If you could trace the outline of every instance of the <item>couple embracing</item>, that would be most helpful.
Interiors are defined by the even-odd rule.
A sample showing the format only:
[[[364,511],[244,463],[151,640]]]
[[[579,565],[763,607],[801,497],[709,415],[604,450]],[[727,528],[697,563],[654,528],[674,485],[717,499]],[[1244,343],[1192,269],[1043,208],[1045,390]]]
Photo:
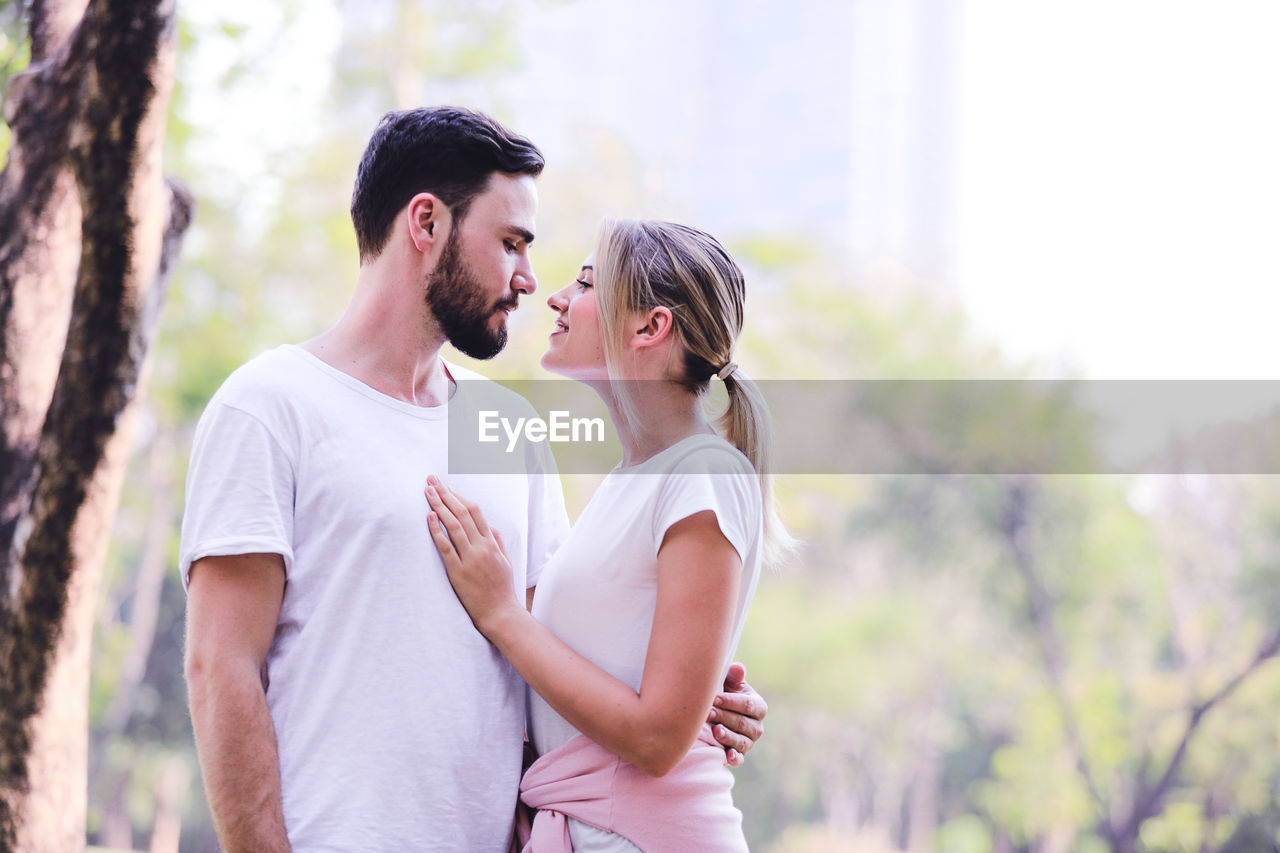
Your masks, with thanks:
[[[210,402],[197,428],[188,477],[180,562],[188,593],[187,672],[192,718],[206,792],[221,843],[228,851],[506,851],[517,833],[526,850],[746,850],[729,770],[761,735],[765,704],[731,660],[767,548],[786,538],[770,508],[764,406],[732,358],[743,320],[744,282],[736,263],[710,234],[667,222],[607,221],[575,279],[551,295],[546,370],[588,384],[605,401],[624,451],[571,530],[555,475],[493,476],[448,470],[448,409],[479,375],[439,358],[445,340],[477,359],[494,356],[506,344],[506,315],[538,287],[529,261],[543,158],[535,146],[482,115],[453,107],[390,113],[379,124],[360,163],[351,208],[362,263],[353,297],[336,326],[308,342],[269,350],[232,374]],[[713,380],[725,382],[729,410],[713,425],[700,400]],[[526,771],[521,762],[526,735],[538,757]]]

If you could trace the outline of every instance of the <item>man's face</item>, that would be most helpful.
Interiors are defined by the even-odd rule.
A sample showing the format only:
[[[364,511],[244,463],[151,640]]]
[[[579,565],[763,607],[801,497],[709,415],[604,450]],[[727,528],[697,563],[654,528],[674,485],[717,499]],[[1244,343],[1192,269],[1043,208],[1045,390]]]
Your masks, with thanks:
[[[528,255],[529,244],[533,242],[537,199],[532,176],[515,177],[495,172],[485,190],[474,198],[462,223],[455,222],[435,269],[428,277],[427,304],[443,333],[458,350],[473,358],[490,359],[504,347],[507,339],[506,316],[517,307],[519,294],[532,294],[537,286]]]

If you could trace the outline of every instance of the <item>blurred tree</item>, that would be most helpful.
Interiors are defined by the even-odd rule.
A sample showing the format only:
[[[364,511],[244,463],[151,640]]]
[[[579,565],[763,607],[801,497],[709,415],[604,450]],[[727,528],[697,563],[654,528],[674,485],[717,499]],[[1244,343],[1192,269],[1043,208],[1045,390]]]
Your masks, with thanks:
[[[0,847],[27,849],[76,849],[84,839],[89,642],[98,576],[123,472],[129,409],[141,381],[157,313],[192,205],[186,191],[160,174],[160,154],[173,69],[172,4],[66,0],[27,5],[30,65],[8,79],[4,118],[10,130],[7,165],[0,179],[0,397],[3,407],[0,453],[0,818]]]

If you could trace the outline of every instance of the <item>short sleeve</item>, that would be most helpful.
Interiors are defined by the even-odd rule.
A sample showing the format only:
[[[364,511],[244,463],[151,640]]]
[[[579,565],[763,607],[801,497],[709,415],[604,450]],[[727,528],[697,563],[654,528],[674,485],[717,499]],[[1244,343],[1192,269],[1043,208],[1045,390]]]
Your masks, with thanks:
[[[761,517],[761,497],[758,477],[738,457],[726,451],[712,450],[691,455],[680,462],[665,478],[659,491],[654,514],[653,545],[655,557],[660,549],[667,531],[674,524],[699,512],[709,510],[714,513],[720,530],[737,552],[744,565],[748,563],[751,544],[758,531]]]
[[[286,575],[291,571],[295,481],[293,463],[283,447],[263,422],[253,414],[215,399],[201,418],[195,434],[186,483],[186,502],[181,529],[180,568],[184,587],[189,581],[191,563],[205,557],[257,553],[279,553],[284,559]]]

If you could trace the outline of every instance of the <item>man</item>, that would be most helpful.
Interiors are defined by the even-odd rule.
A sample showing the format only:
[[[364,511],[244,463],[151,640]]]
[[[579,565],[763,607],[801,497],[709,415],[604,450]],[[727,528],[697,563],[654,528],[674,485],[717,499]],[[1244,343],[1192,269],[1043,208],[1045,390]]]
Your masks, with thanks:
[[[439,359],[446,340],[473,357],[490,358],[506,344],[505,315],[537,287],[527,251],[534,238],[540,153],[532,144],[478,113],[444,107],[388,114],[374,132],[359,168],[351,205],[362,265],[351,302],[337,325],[309,342],[268,351],[236,371],[212,399],[197,430],[188,477],[180,563],[189,590],[187,672],[193,725],[209,804],[225,850],[504,851],[511,836],[525,713],[524,686],[505,660],[476,632],[452,591],[426,525],[425,478],[440,473],[479,504],[508,547],[516,586],[532,595],[541,567],[568,529],[562,494],[555,476],[468,476],[448,471],[447,404],[464,395],[457,380],[481,378]],[[721,695],[713,716],[739,733],[717,730],[725,747],[744,752],[759,733],[764,702],[742,684],[746,692]]]

